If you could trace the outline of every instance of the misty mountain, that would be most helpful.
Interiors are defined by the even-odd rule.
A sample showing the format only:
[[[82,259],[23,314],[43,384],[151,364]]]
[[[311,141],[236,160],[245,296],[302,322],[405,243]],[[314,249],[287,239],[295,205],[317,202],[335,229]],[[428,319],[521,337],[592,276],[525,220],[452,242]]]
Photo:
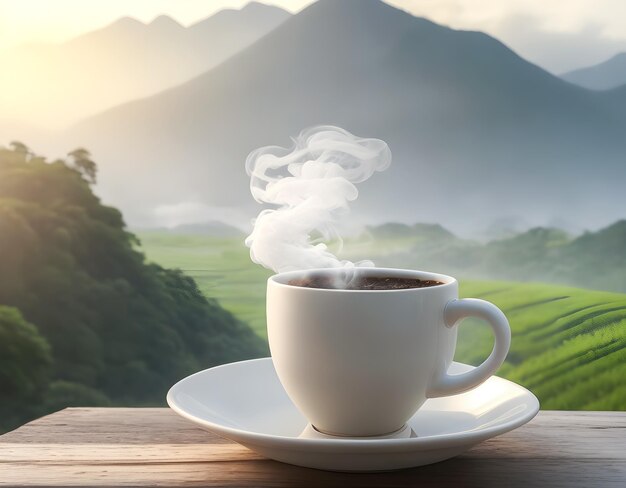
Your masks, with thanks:
[[[437,221],[466,234],[502,216],[518,215],[534,226],[570,214],[583,226],[601,225],[622,217],[625,202],[626,93],[594,92],[572,85],[521,58],[503,44],[484,33],[454,30],[414,16],[376,0],[321,0],[292,17],[257,42],[210,71],[173,89],[111,109],[74,126],[62,139],[66,148],[80,143],[91,149],[101,168],[99,192],[106,200],[122,207],[130,222],[151,221],[154,206],[193,202],[228,208],[245,208],[251,217],[259,210],[249,195],[249,183],[243,167],[248,152],[264,145],[290,145],[289,137],[314,124],[335,124],[361,136],[382,138],[389,143],[394,157],[391,168],[361,185],[353,218],[370,221]]]
[[[597,90],[606,90],[618,87],[626,84],[626,53],[619,53],[606,61],[589,67],[579,69],[562,74],[561,78],[565,80],[588,89]]]
[[[489,223],[481,233],[475,233],[477,238],[478,237],[486,238],[488,240],[492,240],[501,239],[513,236],[529,229],[532,227],[523,217],[515,216],[502,216]]]
[[[0,80],[0,112],[3,117],[30,121],[53,128],[60,128],[81,118],[133,99],[150,95],[186,81],[220,63],[243,48],[249,46],[291,15],[282,9],[252,2],[240,10],[223,10],[204,20],[185,28],[169,16],[160,16],[147,24],[126,16],[103,28],[83,35],[61,44],[25,45],[3,53]]]
[[[403,238],[411,238],[418,239],[422,241],[439,242],[443,241],[446,242],[456,238],[453,233],[438,224],[434,224],[418,223],[413,225],[409,225],[395,222],[391,222],[373,226],[366,226],[364,238],[370,237],[379,240]]]
[[[388,224],[368,227],[367,235],[361,236],[356,242],[370,241],[370,246],[381,253],[374,258],[377,265],[395,267],[400,263],[405,267],[417,269],[434,269],[464,278],[547,282],[565,284],[586,288],[626,292],[626,220],[621,220],[595,232],[588,231],[577,237],[573,237],[561,229],[537,227],[512,236],[483,243],[461,238],[436,225],[417,224],[412,226],[400,224]],[[402,242],[409,251],[393,252],[394,243]]]

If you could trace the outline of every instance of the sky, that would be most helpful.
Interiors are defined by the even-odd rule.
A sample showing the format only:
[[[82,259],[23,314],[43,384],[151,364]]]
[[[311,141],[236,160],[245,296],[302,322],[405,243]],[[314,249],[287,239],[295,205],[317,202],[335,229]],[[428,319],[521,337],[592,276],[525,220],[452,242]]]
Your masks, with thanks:
[[[484,31],[500,39],[526,58],[555,73],[559,73],[602,61],[621,51],[626,51],[626,2],[621,0],[388,0],[395,6],[454,28]],[[248,0],[0,0],[0,49],[31,42],[60,42],[105,25],[123,16],[132,16],[147,23],[159,14],[170,15],[184,25],[191,24],[224,8],[241,8]],[[295,13],[309,4],[313,0],[264,0],[264,3],[276,5]]]

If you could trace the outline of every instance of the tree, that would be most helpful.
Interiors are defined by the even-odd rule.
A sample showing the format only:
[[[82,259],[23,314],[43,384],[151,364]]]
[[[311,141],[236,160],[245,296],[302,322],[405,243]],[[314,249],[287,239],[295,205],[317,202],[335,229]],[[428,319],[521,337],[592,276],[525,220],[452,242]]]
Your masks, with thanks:
[[[19,141],[11,141],[9,145],[13,150],[15,152],[19,154],[21,154],[25,156],[31,154],[31,152],[29,148],[23,143]]]
[[[91,159],[91,155],[89,151],[83,148],[78,148],[68,153],[68,157],[72,158],[72,165],[76,170],[80,172],[87,181],[92,184],[96,184],[97,170],[97,164]]]

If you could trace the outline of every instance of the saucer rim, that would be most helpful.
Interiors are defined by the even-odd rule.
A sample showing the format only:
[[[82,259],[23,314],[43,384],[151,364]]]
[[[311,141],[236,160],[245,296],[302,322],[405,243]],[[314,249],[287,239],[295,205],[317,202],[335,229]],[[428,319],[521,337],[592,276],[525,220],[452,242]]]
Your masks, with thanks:
[[[525,393],[530,407],[522,414],[510,420],[477,430],[472,430],[455,433],[436,434],[424,437],[417,437],[393,439],[362,439],[348,438],[326,439],[313,439],[290,436],[269,434],[225,426],[188,413],[175,402],[174,393],[179,389],[190,379],[219,369],[231,367],[236,364],[272,361],[271,357],[259,358],[228,363],[205,369],[190,375],[180,380],[169,389],[166,398],[169,407],[180,416],[193,422],[212,432],[240,443],[254,445],[258,444],[265,445],[269,442],[282,444],[290,449],[309,450],[316,447],[343,451],[347,448],[356,449],[360,451],[379,451],[383,445],[385,450],[403,450],[409,447],[414,450],[451,447],[476,444],[482,441],[513,430],[529,422],[536,416],[540,409],[540,402],[533,393],[524,387],[512,381],[494,375],[490,379],[494,378],[506,382]],[[452,363],[471,368],[475,367],[456,361]]]

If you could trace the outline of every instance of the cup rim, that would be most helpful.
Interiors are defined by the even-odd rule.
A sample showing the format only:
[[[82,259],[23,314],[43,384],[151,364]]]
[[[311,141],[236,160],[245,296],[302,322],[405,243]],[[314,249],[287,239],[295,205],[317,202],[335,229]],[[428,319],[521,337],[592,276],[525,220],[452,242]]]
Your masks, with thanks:
[[[378,294],[383,293],[414,293],[425,292],[429,290],[439,290],[453,286],[458,283],[455,277],[437,273],[419,270],[396,268],[368,267],[359,267],[356,269],[365,271],[376,276],[407,277],[429,280],[440,281],[442,284],[419,288],[375,290],[313,288],[290,285],[286,281],[311,273],[316,274],[341,273],[345,268],[337,268],[319,268],[299,270],[293,270],[275,274],[268,278],[268,285],[276,286],[282,288],[305,291],[309,293],[374,293]]]

